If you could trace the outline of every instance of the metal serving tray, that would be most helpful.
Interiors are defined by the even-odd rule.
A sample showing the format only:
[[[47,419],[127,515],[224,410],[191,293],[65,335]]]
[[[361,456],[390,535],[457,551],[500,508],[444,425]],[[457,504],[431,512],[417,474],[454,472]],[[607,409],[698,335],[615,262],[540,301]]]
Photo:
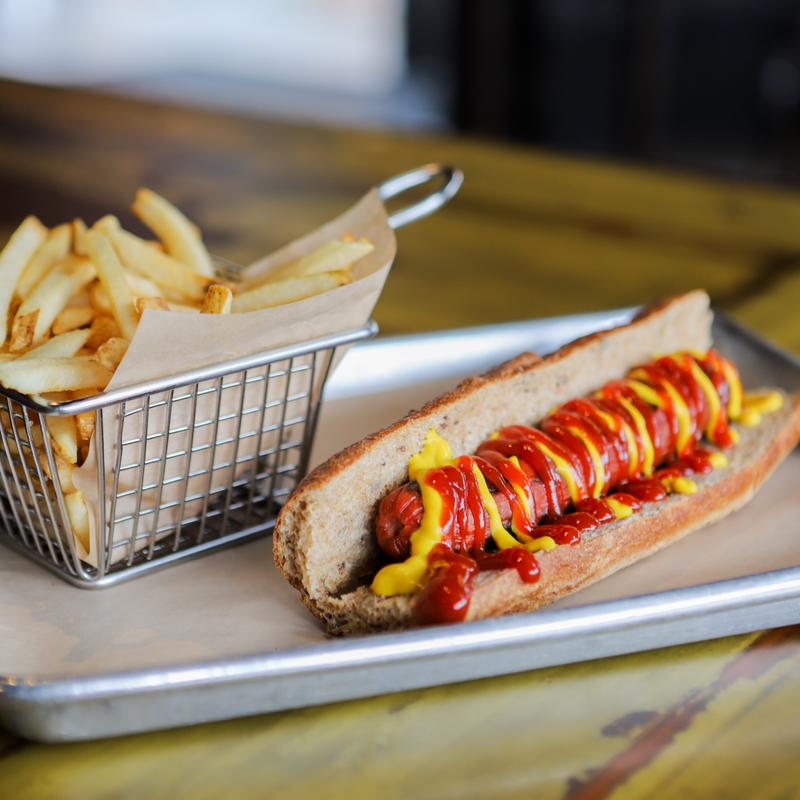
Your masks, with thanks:
[[[269,540],[258,541],[96,594],[77,591],[9,550],[0,548],[0,694],[0,722],[21,736],[48,741],[96,738],[300,707],[601,657],[800,622],[800,452],[793,453],[749,505],[727,519],[540,612],[472,623],[335,641],[328,640],[272,565]],[[316,463],[355,438],[399,416],[465,375],[474,373],[526,348],[544,353],[577,336],[626,320],[631,311],[617,311],[375,341],[353,347],[329,383],[312,460]],[[720,315],[715,325],[715,343],[739,364],[746,384],[800,389],[800,363],[726,317]],[[752,536],[764,537],[755,548]]]

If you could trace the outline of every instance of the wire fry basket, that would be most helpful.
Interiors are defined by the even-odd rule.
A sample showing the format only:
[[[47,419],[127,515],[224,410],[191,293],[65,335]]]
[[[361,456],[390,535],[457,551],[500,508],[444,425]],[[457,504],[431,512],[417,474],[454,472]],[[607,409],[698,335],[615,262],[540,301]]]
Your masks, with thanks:
[[[0,540],[77,586],[89,589],[108,586],[169,564],[270,532],[282,502],[306,473],[324,387],[339,348],[376,335],[378,326],[371,320],[363,326],[337,334],[110,391],[89,398],[45,405],[0,386]],[[96,466],[97,484],[84,494],[95,503],[97,535],[83,543],[73,529],[58,463],[47,429],[53,418],[93,413],[96,428],[88,457]],[[458,191],[464,176],[458,170],[437,165],[429,165],[390,179],[378,188],[384,202],[429,181],[444,180],[443,186],[389,217],[389,224],[396,229],[437,210]]]

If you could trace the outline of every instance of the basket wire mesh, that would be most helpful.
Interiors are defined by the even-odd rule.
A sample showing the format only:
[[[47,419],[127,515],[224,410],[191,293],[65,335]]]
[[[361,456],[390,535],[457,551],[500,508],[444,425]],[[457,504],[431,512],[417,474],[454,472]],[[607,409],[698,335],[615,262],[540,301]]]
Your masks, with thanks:
[[[103,403],[103,395],[87,400],[45,407],[5,389],[0,400],[0,516],[4,540],[78,586],[105,586],[177,559],[255,536],[271,528],[280,505],[306,471],[324,385],[338,347],[374,335],[377,329],[372,321],[361,328],[291,349],[264,354],[242,369],[237,366],[198,380],[178,381],[169,387],[127,395],[114,403]],[[48,419],[79,410],[85,413],[87,404],[96,416],[92,457],[97,467],[97,523],[100,547],[93,566],[81,557],[70,523],[56,455],[46,430]]]

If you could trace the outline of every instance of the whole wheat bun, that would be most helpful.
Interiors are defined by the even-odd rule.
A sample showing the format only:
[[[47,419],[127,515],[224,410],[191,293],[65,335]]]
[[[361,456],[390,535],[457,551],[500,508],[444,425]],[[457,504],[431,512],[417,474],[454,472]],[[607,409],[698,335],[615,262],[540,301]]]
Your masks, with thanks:
[[[712,317],[706,292],[695,291],[662,303],[623,326],[584,337],[543,359],[527,352],[479,377],[471,378],[396,423],[348,447],[311,472],[288,499],[276,522],[273,547],[276,563],[289,582],[299,590],[303,601],[334,635],[404,628],[415,625],[414,596],[378,597],[371,592],[368,584],[383,561],[372,530],[377,505],[386,493],[406,481],[408,457],[419,450],[431,426],[448,440],[454,453],[470,453],[491,433],[504,425],[537,422],[556,405],[587,394],[611,380],[622,378],[630,368],[660,353],[709,348]],[[730,465],[696,480],[701,490],[693,496],[673,495],[629,518],[583,534],[580,544],[537,554],[542,574],[537,584],[524,584],[513,570],[481,573],[477,579],[467,618],[473,619],[538,608],[621,569],[732,511],[746,502],[800,437],[800,396],[791,396],[780,411],[767,415],[757,428],[740,428],[741,442],[729,453]]]

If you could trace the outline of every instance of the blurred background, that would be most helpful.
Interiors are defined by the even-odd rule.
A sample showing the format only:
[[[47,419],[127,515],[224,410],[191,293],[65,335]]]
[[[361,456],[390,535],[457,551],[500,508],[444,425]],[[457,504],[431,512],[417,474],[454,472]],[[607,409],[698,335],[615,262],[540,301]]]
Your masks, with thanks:
[[[569,153],[597,155],[700,170],[710,174],[796,184],[800,178],[800,7],[795,0],[353,0],[68,0],[0,0],[0,77],[56,85],[81,86],[257,115],[363,127],[453,132],[538,145]]]

